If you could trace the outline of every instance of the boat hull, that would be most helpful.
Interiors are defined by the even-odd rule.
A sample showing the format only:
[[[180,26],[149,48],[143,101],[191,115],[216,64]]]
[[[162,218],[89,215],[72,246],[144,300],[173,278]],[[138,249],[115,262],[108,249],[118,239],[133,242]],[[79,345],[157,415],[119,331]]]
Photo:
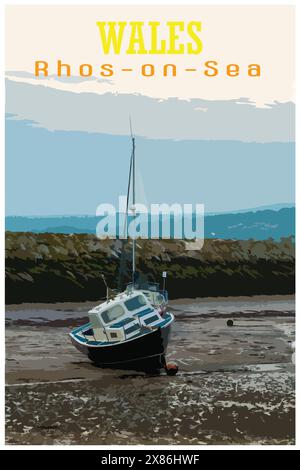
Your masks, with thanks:
[[[101,367],[118,368],[118,369],[145,370],[159,369],[164,367],[165,361],[164,356],[166,352],[171,330],[171,324],[164,327],[156,329],[151,332],[130,340],[124,342],[106,346],[92,347],[78,343],[74,338],[71,338],[75,347],[83,353],[87,355],[92,362]]]

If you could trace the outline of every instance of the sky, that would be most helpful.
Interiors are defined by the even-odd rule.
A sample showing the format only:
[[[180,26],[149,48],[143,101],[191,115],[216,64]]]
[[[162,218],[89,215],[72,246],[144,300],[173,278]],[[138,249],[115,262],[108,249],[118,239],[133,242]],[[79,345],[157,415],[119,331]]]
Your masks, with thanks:
[[[279,6],[225,6],[154,7],[54,6],[8,6],[6,13],[6,215],[45,215],[94,214],[99,203],[116,202],[118,194],[126,194],[128,169],[130,154],[129,113],[137,141],[137,157],[140,191],[147,203],[204,203],[206,212],[233,211],[273,204],[294,202],[294,30],[293,7]],[[159,19],[162,23],[161,36],[165,37],[167,20],[189,21],[199,19],[202,24],[203,51],[199,56],[177,55],[168,56],[116,55],[103,56],[95,21],[147,21]],[[177,77],[139,77],[140,64],[154,62],[157,69],[164,63],[176,63],[180,72]],[[233,78],[221,73],[227,63],[239,63],[242,71],[250,63],[262,63],[262,76],[250,79],[245,73]],[[99,63],[113,63],[117,71],[129,65],[135,70],[130,76],[120,72],[108,79],[98,76]],[[202,64],[208,59],[220,62],[220,76],[207,79],[201,73]],[[34,78],[34,63],[36,59],[49,61],[51,77]],[[58,58],[72,66],[72,77],[56,77],[54,64]],[[91,78],[78,77],[79,63],[93,63],[95,73]],[[197,67],[197,72],[191,76],[181,71],[186,67]],[[16,42],[16,31],[23,40]],[[150,42],[146,31],[145,42]]]
[[[294,202],[294,143],[244,143],[239,141],[165,140],[156,140],[136,137],[136,156],[138,175],[138,202],[147,203],[204,203],[206,212],[234,211],[282,202],[289,203]],[[102,203],[110,203],[117,204],[119,195],[126,195],[131,146],[129,137],[73,131],[51,131],[38,127],[33,127],[25,121],[7,118],[6,131],[6,209],[7,215],[40,215],[95,214],[97,206]]]

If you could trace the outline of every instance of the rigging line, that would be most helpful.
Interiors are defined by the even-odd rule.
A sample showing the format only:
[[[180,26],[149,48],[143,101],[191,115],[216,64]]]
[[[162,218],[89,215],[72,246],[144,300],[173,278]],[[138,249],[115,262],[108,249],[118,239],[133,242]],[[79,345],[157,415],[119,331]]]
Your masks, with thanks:
[[[122,242],[122,247],[120,260],[120,264],[118,280],[118,289],[121,290],[122,286],[122,282],[124,274],[125,268],[125,263],[126,265],[125,258],[126,255],[125,250],[125,246],[128,241],[127,227],[128,225],[128,217],[129,203],[132,177],[134,176],[134,139],[133,135],[132,128],[131,116],[129,115],[130,132],[131,136],[132,144],[132,148],[130,162],[128,181],[127,193],[126,206],[125,218],[124,223],[124,236]],[[133,198],[135,198],[134,191],[134,180],[133,183]],[[133,240],[133,246],[134,242]],[[134,245],[133,249],[134,250]]]
[[[132,148],[132,204],[134,217],[133,221],[135,227],[135,214],[136,216],[135,207],[135,192],[136,194],[135,185],[136,181],[135,180],[135,139],[133,136],[132,129],[131,116],[129,116],[130,128],[131,132]],[[132,279],[133,283],[135,282],[136,266],[136,246],[135,237],[136,236],[132,237]]]
[[[129,199],[130,195],[131,179],[132,169],[133,165],[134,153],[134,147],[133,145],[131,152],[130,165],[128,182],[127,195],[126,205],[126,209],[124,225],[124,239],[126,236],[126,232],[128,215]],[[131,115],[129,115],[129,119],[130,131],[132,142],[133,140],[133,135],[132,126]]]
[[[129,170],[127,191],[126,206],[124,225],[124,232],[123,236],[121,254],[120,259],[120,263],[118,281],[118,289],[120,292],[122,288],[123,278],[125,273],[126,257],[125,247],[128,240],[127,228],[128,218],[128,214],[130,194],[132,174],[133,158],[133,147],[131,153]],[[129,115],[130,129],[132,139],[132,130],[131,119]]]
[[[126,235],[127,221],[128,215],[129,199],[130,195],[131,179],[132,168],[133,158],[133,151],[132,149],[131,155],[129,172],[128,185],[127,191],[126,208],[124,226],[124,238],[127,238]]]

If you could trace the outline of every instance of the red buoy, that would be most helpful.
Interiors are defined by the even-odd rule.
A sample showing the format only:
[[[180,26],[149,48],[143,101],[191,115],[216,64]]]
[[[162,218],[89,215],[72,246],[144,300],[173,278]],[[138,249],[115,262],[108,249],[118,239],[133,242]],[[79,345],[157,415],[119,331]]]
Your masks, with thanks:
[[[165,368],[167,375],[174,376],[178,371],[178,365],[174,362],[170,362],[165,365]]]

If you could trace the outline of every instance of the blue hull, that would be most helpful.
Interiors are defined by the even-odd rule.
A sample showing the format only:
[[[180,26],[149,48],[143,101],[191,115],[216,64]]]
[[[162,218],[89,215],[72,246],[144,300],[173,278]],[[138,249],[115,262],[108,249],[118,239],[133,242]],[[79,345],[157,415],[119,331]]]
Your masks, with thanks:
[[[163,328],[158,328],[153,331],[129,340],[119,343],[112,344],[105,346],[92,346],[80,344],[72,337],[72,341],[76,348],[88,356],[90,360],[100,367],[104,367],[139,370],[156,369],[164,368],[165,362],[164,358],[167,348],[171,330],[171,323]]]

